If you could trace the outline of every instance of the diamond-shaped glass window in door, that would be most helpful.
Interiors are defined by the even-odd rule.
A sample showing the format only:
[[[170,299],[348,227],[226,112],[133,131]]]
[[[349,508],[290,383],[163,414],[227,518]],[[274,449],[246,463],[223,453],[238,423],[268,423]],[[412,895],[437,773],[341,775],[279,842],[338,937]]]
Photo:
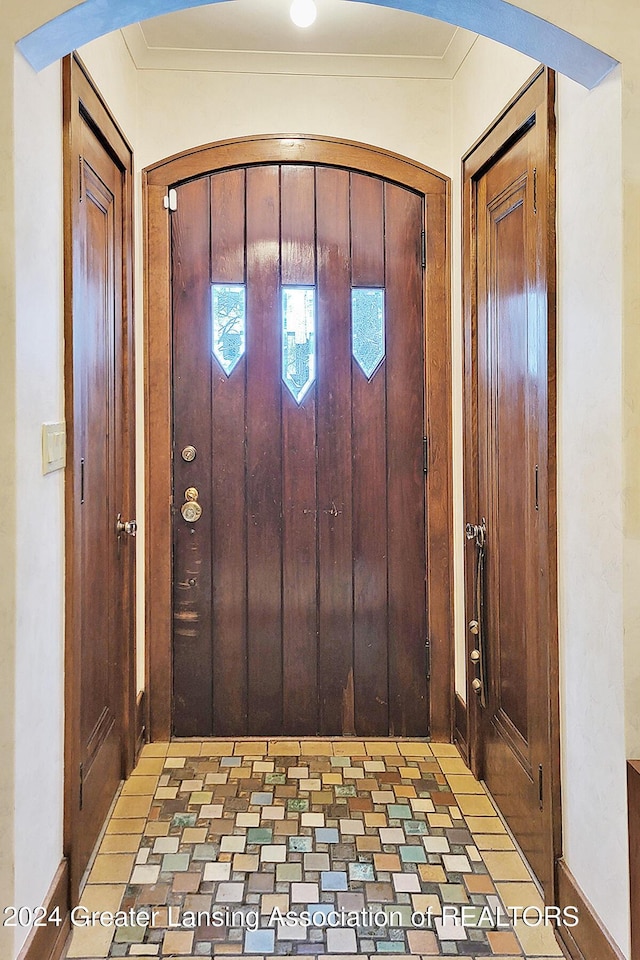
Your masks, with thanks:
[[[229,376],[245,352],[246,326],[246,293],[244,284],[214,284],[212,289],[213,345],[213,352],[225,373]]]
[[[360,287],[352,289],[352,347],[353,355],[366,377],[370,381],[385,355],[385,326],[384,289]]]
[[[282,379],[299,405],[315,380],[315,287],[293,286],[282,286]]]

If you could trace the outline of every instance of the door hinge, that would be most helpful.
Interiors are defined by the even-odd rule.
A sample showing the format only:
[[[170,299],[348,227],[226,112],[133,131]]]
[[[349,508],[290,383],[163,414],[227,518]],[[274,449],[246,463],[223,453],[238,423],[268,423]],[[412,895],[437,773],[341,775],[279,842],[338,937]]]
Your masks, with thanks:
[[[80,464],[80,503],[84,505],[85,499],[85,459],[81,457]]]
[[[83,809],[83,800],[84,778],[84,768],[83,763],[80,763],[79,772],[79,809]]]
[[[421,265],[423,269],[426,268],[426,233],[424,227],[421,232]]]
[[[539,512],[539,467],[537,463],[535,466],[535,510]]]
[[[541,763],[538,770],[538,780],[539,802],[539,809],[543,810],[544,803],[543,788],[543,767]]]
[[[425,435],[423,438],[423,470],[424,474],[428,474],[428,439]]]
[[[164,197],[164,208],[170,211],[177,211],[177,191],[174,189],[169,189],[168,193]]]
[[[431,650],[430,641],[428,637],[425,640],[426,664],[426,679],[430,681],[431,673]]]
[[[537,215],[537,169],[538,168],[534,167],[533,172],[533,209],[534,215]]]
[[[79,157],[79,202],[82,203],[84,198],[85,188],[85,180],[84,159],[81,154]]]

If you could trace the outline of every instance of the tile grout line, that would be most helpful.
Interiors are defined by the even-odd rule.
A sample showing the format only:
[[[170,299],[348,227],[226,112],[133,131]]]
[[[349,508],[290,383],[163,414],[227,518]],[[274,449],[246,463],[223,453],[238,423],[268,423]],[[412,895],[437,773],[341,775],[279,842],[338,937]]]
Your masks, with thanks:
[[[153,888],[164,883],[161,900],[169,906],[224,902],[246,912],[266,897],[283,897],[298,910],[317,897],[318,903],[365,902],[364,890],[387,895],[386,908],[410,908],[416,904],[447,895],[444,886],[478,907],[488,896],[470,892],[472,887],[489,887],[498,903],[498,884],[510,883],[485,873],[485,854],[475,846],[475,836],[461,807],[492,811],[485,819],[501,823],[495,834],[509,837],[483,785],[474,780],[455,747],[418,741],[351,740],[366,750],[348,757],[349,741],[238,738],[230,740],[176,742],[144,748],[140,759],[163,764],[147,812],[137,836],[139,853],[134,855],[123,902],[141,909]],[[146,944],[116,933],[107,956],[212,956],[259,956],[257,950],[267,946],[266,957],[292,951],[302,960],[306,943],[312,957],[328,953],[337,960],[342,949],[352,958],[387,952],[397,953],[400,944],[414,956],[473,956],[468,952],[460,953],[445,929],[417,931],[405,925],[390,931],[391,940],[354,929],[318,931],[321,939],[277,938],[273,930],[226,930],[231,939],[200,939],[190,930],[141,931],[156,940]],[[493,931],[493,943],[511,956],[523,956],[524,947],[514,938],[507,942],[501,931]],[[299,746],[297,752],[271,755],[269,748],[287,743]],[[480,956],[499,957],[493,949],[486,953],[492,934],[487,932]],[[303,750],[305,745],[327,745],[331,753]],[[477,786],[471,793],[456,793],[449,778],[462,787]],[[103,836],[118,836],[108,828],[120,817],[107,823]],[[514,844],[510,849],[493,852],[514,854],[522,862]],[[76,939],[69,957],[90,956],[76,952]],[[134,790],[119,799],[140,798]],[[448,836],[459,841],[464,833],[465,843],[449,843]],[[405,751],[412,743],[417,745],[409,756]],[[369,752],[385,746],[384,755]],[[366,906],[374,903],[367,892]]]

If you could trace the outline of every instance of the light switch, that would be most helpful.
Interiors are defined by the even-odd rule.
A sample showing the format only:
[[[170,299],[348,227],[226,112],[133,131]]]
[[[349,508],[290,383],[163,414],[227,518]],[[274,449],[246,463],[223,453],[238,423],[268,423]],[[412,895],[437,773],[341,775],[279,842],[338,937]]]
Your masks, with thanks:
[[[66,459],[66,426],[65,422],[60,422],[56,423],[46,423],[42,425],[42,440],[43,474],[47,474],[64,468]]]

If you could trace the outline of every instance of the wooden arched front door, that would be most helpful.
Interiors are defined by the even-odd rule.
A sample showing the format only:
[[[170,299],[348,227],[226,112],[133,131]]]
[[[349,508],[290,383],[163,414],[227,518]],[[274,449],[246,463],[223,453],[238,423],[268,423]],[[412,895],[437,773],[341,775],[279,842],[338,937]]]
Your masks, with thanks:
[[[431,731],[429,676],[437,680],[434,712],[448,738],[449,634],[434,636],[433,623],[449,621],[448,324],[444,270],[445,183],[432,173],[386,156],[388,170],[374,170],[352,163],[367,148],[298,138],[269,142],[273,155],[229,164],[229,144],[217,148],[219,162],[189,177],[167,177],[168,294],[165,304],[171,342],[170,416],[171,490],[171,628],[168,657],[172,733],[178,736],[304,735],[421,736]],[[421,172],[422,184],[400,182],[398,165]],[[309,146],[326,150],[322,158],[309,156]],[[156,518],[150,514],[148,532],[154,540]],[[440,670],[430,664],[433,641]]]

